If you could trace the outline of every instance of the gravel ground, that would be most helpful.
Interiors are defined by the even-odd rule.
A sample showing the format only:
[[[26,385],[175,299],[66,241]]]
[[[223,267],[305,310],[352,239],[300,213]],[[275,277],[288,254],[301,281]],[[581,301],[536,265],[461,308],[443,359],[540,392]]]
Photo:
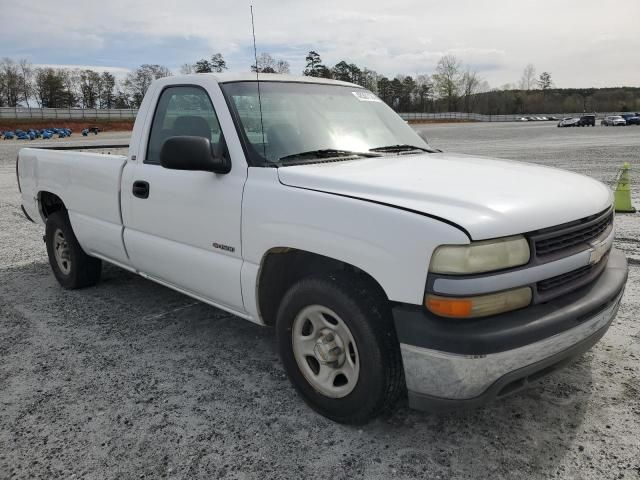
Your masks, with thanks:
[[[631,259],[630,280],[617,318],[604,340],[574,364],[550,376],[537,387],[475,411],[433,416],[409,410],[402,404],[391,414],[359,428],[337,425],[311,412],[295,394],[278,362],[273,331],[256,326],[119,269],[106,266],[101,284],[81,291],[62,291],[50,273],[40,228],[24,220],[19,209],[14,160],[21,143],[0,141],[0,478],[335,478],[407,479],[412,478],[574,478],[579,479],[640,478],[640,281],[640,215],[617,216],[618,245]],[[435,146],[448,150],[528,160],[582,172],[604,181],[611,181],[623,160],[632,162],[635,203],[640,207],[640,127],[559,129],[550,124],[464,124],[422,126]],[[128,134],[104,134],[90,141],[127,140]]]

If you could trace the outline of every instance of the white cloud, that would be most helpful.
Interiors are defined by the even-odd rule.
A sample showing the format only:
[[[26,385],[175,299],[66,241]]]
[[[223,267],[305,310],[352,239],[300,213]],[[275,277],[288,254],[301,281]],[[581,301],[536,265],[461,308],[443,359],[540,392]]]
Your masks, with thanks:
[[[558,86],[640,85],[640,65],[636,60],[640,45],[636,22],[640,17],[640,2],[629,0],[612,3],[599,0],[475,1],[397,0],[393,2],[373,2],[369,0],[326,0],[322,2],[295,0],[254,0],[258,50],[290,59],[293,72],[302,70],[308,48],[316,49],[330,65],[342,59],[377,70],[387,75],[431,72],[441,54],[452,53],[481,70],[481,75],[494,85],[517,81],[524,66],[533,62],[539,71],[550,71]],[[141,45],[160,48],[168,38],[191,39],[199,47],[185,50],[181,59],[168,57],[163,61],[174,68],[184,61],[194,60],[208,53],[223,52],[233,70],[246,70],[249,64],[248,53],[251,42],[249,3],[218,0],[183,0],[179,3],[165,0],[112,0],[107,3],[82,0],[66,0],[62,9],[53,9],[48,1],[32,0],[26,17],[22,8],[12,7],[3,10],[3,27],[0,33],[0,41],[5,50],[35,55],[44,46],[69,50],[82,63],[92,64],[97,56],[108,58],[110,65],[118,65],[118,58],[112,55],[114,39],[132,38],[131,50],[138,51]],[[137,64],[149,62],[149,58],[135,58]]]

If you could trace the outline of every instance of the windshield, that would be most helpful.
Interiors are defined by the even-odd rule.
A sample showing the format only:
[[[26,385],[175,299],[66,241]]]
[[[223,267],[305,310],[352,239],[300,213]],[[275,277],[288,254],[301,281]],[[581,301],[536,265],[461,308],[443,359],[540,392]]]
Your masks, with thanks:
[[[371,92],[357,87],[306,83],[260,81],[260,90],[262,117],[261,121],[257,82],[234,82],[220,85],[230,106],[235,112],[250,157],[258,164],[270,163],[284,165],[298,161],[303,157],[312,161],[320,158],[352,156],[362,154],[374,154],[370,150],[385,147],[395,147],[388,151],[407,153],[414,147],[421,149],[430,149],[423,139],[390,108]]]

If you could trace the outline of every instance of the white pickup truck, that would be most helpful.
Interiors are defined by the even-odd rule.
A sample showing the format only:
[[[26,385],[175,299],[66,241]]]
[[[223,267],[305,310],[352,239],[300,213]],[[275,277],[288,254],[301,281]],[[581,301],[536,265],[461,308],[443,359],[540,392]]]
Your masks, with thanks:
[[[282,363],[293,385],[312,408],[337,422],[364,423],[407,394],[410,407],[432,411],[460,406],[473,406],[512,393],[587,350],[603,336],[616,314],[627,277],[627,259],[613,247],[612,192],[604,185],[583,175],[525,163],[445,153],[431,147],[373,93],[350,83],[305,77],[238,75],[201,74],[160,79],[151,85],[138,112],[127,156],[25,148],[18,153],[17,174],[25,215],[43,225],[52,272],[64,288],[80,288],[96,284],[104,260],[258,324],[275,326]]]

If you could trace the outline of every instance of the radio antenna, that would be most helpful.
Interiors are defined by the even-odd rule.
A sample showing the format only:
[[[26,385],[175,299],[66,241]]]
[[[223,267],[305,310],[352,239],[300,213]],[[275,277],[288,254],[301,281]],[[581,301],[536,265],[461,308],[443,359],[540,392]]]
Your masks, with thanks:
[[[262,136],[263,155],[266,160],[266,150],[263,117],[261,102],[261,97],[259,75],[259,70],[257,53],[254,22],[253,6],[250,4],[251,21],[253,40],[254,54],[256,75],[256,79],[258,95],[259,105],[260,120]]]

